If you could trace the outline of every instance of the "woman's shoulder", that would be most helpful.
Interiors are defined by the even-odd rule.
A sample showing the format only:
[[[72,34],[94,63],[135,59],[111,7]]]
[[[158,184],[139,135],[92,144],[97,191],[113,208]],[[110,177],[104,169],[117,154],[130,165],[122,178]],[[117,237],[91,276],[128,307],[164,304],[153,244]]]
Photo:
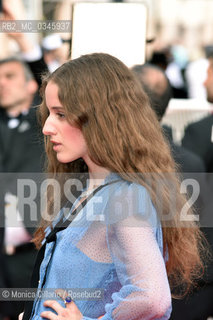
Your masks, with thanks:
[[[136,182],[129,181],[121,178],[114,183],[109,186],[108,190],[108,194],[106,203],[105,212],[108,218],[108,223],[114,223],[120,220],[124,220],[132,216],[137,216],[142,219],[152,222],[152,224],[157,225],[158,221],[157,214],[153,204],[149,193],[146,187]]]
[[[143,204],[152,202],[151,199],[150,195],[146,187],[139,183],[132,181],[126,180],[122,178],[117,175],[117,179],[113,181],[115,183],[110,183],[108,187],[107,191],[109,195],[109,200],[112,201],[121,201],[121,199],[126,202],[129,201],[135,203],[143,203]]]
[[[108,185],[109,189],[111,189],[115,192],[117,193],[122,192],[131,194],[137,192],[143,194],[148,194],[146,187],[139,183],[125,179],[120,175],[116,173],[111,173],[105,180],[106,185]]]

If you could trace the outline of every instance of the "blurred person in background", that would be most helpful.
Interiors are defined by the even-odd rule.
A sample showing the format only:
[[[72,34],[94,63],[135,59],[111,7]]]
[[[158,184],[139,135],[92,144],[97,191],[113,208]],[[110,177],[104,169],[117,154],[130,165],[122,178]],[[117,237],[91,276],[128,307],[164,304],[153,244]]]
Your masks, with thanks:
[[[206,79],[207,75],[208,64],[208,57],[212,55],[213,50],[213,46],[205,46],[202,51],[203,53],[202,57],[199,58],[189,63],[186,69],[185,75],[187,84],[189,98],[200,99],[205,99],[206,101],[207,95],[205,88],[203,84]]]
[[[62,46],[66,42],[67,42],[71,43],[71,39],[67,40],[63,40],[58,34],[52,34],[43,38],[41,44],[43,55],[44,60],[47,65],[50,72],[51,72],[55,71],[58,67],[68,60],[68,59],[70,55],[70,50],[67,51],[67,47]]]
[[[181,69],[180,65],[175,61],[173,54],[172,47],[167,47],[163,49],[158,51],[154,51],[152,56],[149,61],[150,63],[159,67],[163,70],[164,70],[170,82],[170,84],[172,89],[172,93],[174,98],[187,98],[188,96],[187,90],[184,77],[184,69]]]
[[[208,187],[207,186],[205,197],[206,198],[205,202],[207,207],[203,217],[207,217],[203,223],[203,224],[209,228],[205,228],[205,232],[212,246],[213,251],[213,221],[212,223],[213,217],[212,211],[213,205],[212,191],[213,189],[213,114],[210,115],[199,121],[195,122],[191,124],[185,129],[185,133],[184,137],[182,141],[183,146],[188,148],[200,156],[203,160],[206,166]],[[206,89],[207,96],[207,100],[211,103],[213,103],[213,54],[209,55],[208,62],[209,62],[206,79],[204,85]],[[209,276],[207,279],[208,284],[207,288],[213,287],[213,266],[208,270]],[[209,308],[212,308],[212,300],[210,303],[209,299],[213,296],[213,292],[209,292],[209,297],[207,295],[206,300],[209,301]],[[196,304],[192,307],[196,310],[197,306]]]
[[[43,145],[41,137],[41,133],[37,122],[36,109],[31,107],[38,86],[29,69],[19,58],[12,57],[0,61],[0,169],[2,174],[0,196],[0,205],[1,235],[3,243],[1,243],[2,257],[0,275],[0,281],[9,288],[12,287],[19,288],[28,287],[28,282],[32,269],[36,252],[33,245],[30,241],[32,237],[33,229],[29,227],[27,214],[29,214],[27,209],[20,213],[24,217],[24,221],[18,222],[17,197],[17,175],[21,173],[30,172],[42,172],[43,166]],[[16,319],[22,307],[23,302],[0,302],[0,314],[11,319]]]
[[[17,177],[18,172],[41,170],[39,166],[42,146],[36,143],[38,139],[35,109],[30,109],[30,105],[36,105],[39,101],[37,92],[40,76],[41,70],[44,70],[42,61],[37,61],[30,59],[30,65],[35,77],[34,81],[32,74],[27,66],[19,59],[14,57],[0,61],[0,178],[1,183],[0,196],[0,288],[15,287],[24,287],[28,286],[28,280],[36,253],[33,245],[29,242],[32,236],[33,231],[32,227],[27,229],[28,223],[17,222],[18,216],[16,191]],[[12,302],[8,301],[0,301],[0,320],[17,319],[18,314],[23,302]],[[23,55],[32,50],[31,42],[24,34],[20,33],[8,34],[7,35],[15,40],[19,47]],[[1,20],[15,20],[13,12],[20,8],[18,0],[14,7],[8,2],[4,1],[2,4]]]
[[[15,32],[11,33],[7,32],[8,38],[13,40],[17,45],[19,49],[18,55],[20,56],[22,60],[26,62],[30,68],[40,88],[41,82],[41,74],[45,73],[48,69],[51,73],[52,72],[69,59],[70,55],[71,45],[71,38],[64,40],[59,35],[54,33],[46,36],[41,40],[41,45],[38,43],[32,43],[31,39],[29,38],[29,34],[27,35],[24,33]],[[3,4],[3,12],[1,18],[5,21],[15,21],[17,18],[13,8],[5,2]],[[34,103],[39,104],[40,102],[38,94],[37,93]]]
[[[34,245],[30,242],[34,231],[35,226],[31,227],[31,223],[27,217],[29,213],[26,205],[23,215],[25,220],[20,224],[13,223],[15,227],[11,228],[7,218],[8,209],[14,210],[13,220],[16,221],[16,215],[20,213],[12,205],[17,202],[17,191],[15,186],[17,182],[16,172],[20,177],[20,172],[27,173],[42,172],[44,160],[43,149],[43,141],[37,121],[36,109],[31,107],[40,104],[40,97],[38,93],[38,89],[41,83],[41,74],[47,71],[47,66],[42,55],[42,51],[39,45],[33,45],[27,36],[23,33],[8,33],[8,36],[16,42],[20,50],[21,59],[15,57],[0,61],[0,170],[4,175],[1,182],[4,186],[1,190],[0,194],[1,202],[0,213],[1,219],[0,238],[0,257],[1,261],[0,272],[0,287],[12,287],[21,288],[28,287],[36,252]],[[20,311],[23,307],[24,301],[12,302],[8,301],[6,302],[0,302],[0,319],[11,319],[16,320]],[[4,19],[15,20],[12,8],[4,6]],[[13,172],[9,177],[5,175],[8,172]]]
[[[185,134],[182,141],[182,145],[195,153],[203,159],[208,173],[213,172],[213,114],[212,114],[197,122],[188,125],[188,126],[185,130]],[[206,89],[208,102],[213,103],[213,53],[208,59],[209,63],[207,73],[207,77],[204,83]]]
[[[167,109],[169,102],[172,97],[172,89],[170,85],[169,81],[165,73],[162,69],[155,65],[148,63],[143,65],[137,65],[132,68],[133,71],[149,97],[151,102],[151,105],[157,116],[159,121],[161,121]],[[181,172],[205,172],[205,166],[201,158],[192,152],[183,147],[177,145],[172,141],[172,137],[170,131],[168,127],[164,127],[164,132],[170,144],[171,149],[174,159],[179,166]]]
[[[208,318],[206,317],[213,315],[212,301],[213,293],[213,266],[211,262],[209,262],[202,279],[198,284],[198,288],[194,290],[191,294],[180,300],[174,299],[172,303],[173,307],[172,315],[170,319],[175,320],[203,320]],[[199,216],[201,225],[206,226],[203,219],[210,221],[209,219],[212,211],[209,204],[211,203],[210,199],[205,196],[208,191],[208,185],[204,174],[198,174],[205,172],[205,166],[203,161],[199,156],[183,147],[175,145],[170,137],[165,130],[164,130],[170,144],[173,157],[178,165],[178,169],[183,173],[184,173],[183,178],[196,179],[200,186],[200,193],[198,198],[194,205]],[[150,98],[151,105],[155,112],[160,122],[167,108],[172,95],[170,85],[168,79],[163,71],[155,65],[146,64],[144,65],[137,65],[132,68],[143,88]],[[213,228],[201,228],[208,241],[209,245],[213,247]]]
[[[19,51],[18,54],[23,61],[27,63],[39,87],[40,87],[41,83],[41,75],[46,72],[47,72],[48,68],[43,55],[42,50],[39,44],[33,43],[30,38],[26,34],[22,32],[17,32],[11,33],[7,32],[8,39],[13,40],[18,47]],[[17,18],[13,8],[5,2],[3,4],[3,12],[1,18],[5,21],[15,21]],[[40,100],[39,96],[37,92],[34,98],[33,104],[39,104]]]

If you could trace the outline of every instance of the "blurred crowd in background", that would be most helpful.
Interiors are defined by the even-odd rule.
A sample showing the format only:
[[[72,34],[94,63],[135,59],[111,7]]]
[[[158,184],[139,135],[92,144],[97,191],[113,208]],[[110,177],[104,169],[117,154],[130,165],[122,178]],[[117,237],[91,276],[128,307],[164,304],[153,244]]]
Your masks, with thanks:
[[[172,1],[161,0],[157,1],[153,0],[142,1],[147,5],[148,11],[146,60],[158,65],[164,69],[171,83],[173,90],[174,98],[206,98],[206,93],[202,84],[205,80],[208,64],[207,59],[213,50],[213,34],[211,26],[211,22],[213,18],[213,5],[211,1],[194,1],[186,0]],[[72,0],[57,0],[51,1],[33,0],[29,1],[19,0],[8,0],[2,5],[9,10],[8,15],[2,14],[2,19],[15,20],[31,19],[42,20],[70,20],[72,16]],[[72,37],[71,32],[62,32],[55,34],[47,31],[24,34],[33,46],[40,45],[46,62],[51,72],[70,57],[71,39]],[[0,54],[0,58],[3,58],[14,53],[19,54],[24,53],[18,42],[18,34],[0,32],[0,44],[2,48]]]

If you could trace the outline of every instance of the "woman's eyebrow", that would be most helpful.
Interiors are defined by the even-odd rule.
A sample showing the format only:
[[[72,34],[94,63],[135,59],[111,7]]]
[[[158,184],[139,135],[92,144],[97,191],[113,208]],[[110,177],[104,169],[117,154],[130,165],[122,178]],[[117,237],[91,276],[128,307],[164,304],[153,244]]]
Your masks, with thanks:
[[[50,110],[60,111],[64,111],[64,108],[60,106],[55,106],[49,107],[47,106],[49,110],[52,109]]]

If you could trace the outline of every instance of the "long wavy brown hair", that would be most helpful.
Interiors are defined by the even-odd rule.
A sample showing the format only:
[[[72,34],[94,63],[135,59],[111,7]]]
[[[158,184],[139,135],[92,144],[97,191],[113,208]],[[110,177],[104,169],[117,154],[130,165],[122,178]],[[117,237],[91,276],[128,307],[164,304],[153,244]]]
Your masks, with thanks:
[[[73,122],[81,129],[87,144],[90,158],[97,164],[119,174],[123,178],[129,181],[136,181],[147,188],[157,211],[161,212],[165,256],[168,252],[168,259],[166,266],[171,288],[181,283],[185,285],[186,292],[194,284],[194,280],[200,277],[203,269],[202,255],[204,251],[202,234],[194,222],[187,222],[187,226],[180,220],[180,213],[187,199],[179,193],[180,185],[176,172],[176,167],[170,153],[168,145],[164,138],[158,121],[149,104],[149,100],[132,72],[118,59],[107,54],[98,53],[89,55],[85,55],[64,64],[53,73],[44,77],[41,91],[43,96],[43,101],[40,108],[41,121],[43,125],[49,113],[45,103],[45,88],[50,81],[58,85],[59,91],[59,99],[65,110],[68,121]],[[64,164],[58,162],[48,137],[45,137],[46,149],[48,160],[48,166],[47,171],[56,175],[60,172],[64,173],[71,172],[86,172],[87,168],[81,159]],[[47,224],[43,221],[36,233],[34,241],[39,247],[44,236],[44,229]],[[171,206],[171,192],[176,189],[176,203]],[[162,196],[159,201],[157,193],[160,178],[162,188]],[[49,197],[48,210],[52,207],[54,199]],[[162,217],[169,214],[173,217],[169,222]],[[187,213],[192,213],[190,207]],[[148,172],[149,179],[145,179]],[[63,179],[59,178],[62,185]]]

